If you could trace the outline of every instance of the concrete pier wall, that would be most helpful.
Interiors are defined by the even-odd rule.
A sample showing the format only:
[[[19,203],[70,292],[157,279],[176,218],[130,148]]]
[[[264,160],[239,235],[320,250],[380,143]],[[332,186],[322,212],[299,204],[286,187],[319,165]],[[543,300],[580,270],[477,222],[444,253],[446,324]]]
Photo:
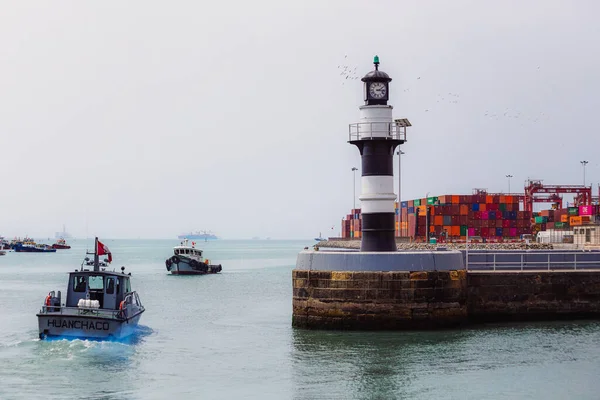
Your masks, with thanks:
[[[490,321],[555,319],[589,317],[600,317],[600,271],[567,271],[563,272],[551,271],[536,272],[528,271],[526,272],[468,272],[467,277],[468,299],[468,313],[470,321]]]
[[[456,326],[466,321],[467,315],[467,283],[465,271],[420,271],[416,272],[400,271],[377,272],[367,271],[327,271],[293,270],[293,326],[306,328],[378,330],[393,329],[431,329]]]
[[[322,271],[298,270],[292,271],[293,283],[293,326],[302,328],[373,330],[434,329],[481,322],[566,319],[571,318],[600,318],[600,271],[468,271],[463,270],[449,271]]]

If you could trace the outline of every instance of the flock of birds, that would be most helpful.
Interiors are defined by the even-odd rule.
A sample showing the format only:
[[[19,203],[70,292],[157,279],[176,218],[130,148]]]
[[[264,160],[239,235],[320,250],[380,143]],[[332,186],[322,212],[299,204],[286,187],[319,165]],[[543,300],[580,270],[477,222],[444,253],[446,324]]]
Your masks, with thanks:
[[[493,111],[485,111],[483,116],[491,120],[498,120],[502,119],[509,120],[517,120],[522,123],[527,122],[531,122],[535,123],[542,120],[546,120],[550,117],[546,113],[542,112],[532,115],[518,111],[507,108],[503,112]],[[345,85],[346,82],[361,79],[363,71],[358,71],[358,67],[347,64],[347,55],[344,56],[344,61],[337,66],[338,71],[341,78],[341,84]],[[460,101],[460,94],[450,92],[446,94],[438,94],[435,98],[435,103],[440,105],[445,104],[452,104],[457,105]],[[425,108],[423,112],[427,112],[433,111],[433,108]],[[410,92],[411,88],[410,87],[403,89],[403,92]],[[421,76],[412,79],[416,82],[421,80]],[[537,70],[539,70],[541,66],[537,66]]]

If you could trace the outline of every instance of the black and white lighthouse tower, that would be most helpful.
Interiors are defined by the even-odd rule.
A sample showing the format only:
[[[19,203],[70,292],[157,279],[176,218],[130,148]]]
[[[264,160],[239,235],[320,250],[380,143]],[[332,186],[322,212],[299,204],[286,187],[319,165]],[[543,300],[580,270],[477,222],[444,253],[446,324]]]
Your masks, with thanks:
[[[361,177],[361,196],[362,232],[361,251],[396,251],[395,234],[395,209],[394,204],[396,197],[394,191],[393,158],[396,147],[406,142],[406,128],[411,125],[407,119],[400,119],[394,120],[392,116],[392,106],[388,105],[389,95],[389,85],[392,80],[387,73],[379,70],[379,57],[374,56],[374,69],[368,73],[361,79],[364,87],[364,105],[360,106],[360,122],[349,125],[349,142],[357,147],[361,155],[362,172]]]

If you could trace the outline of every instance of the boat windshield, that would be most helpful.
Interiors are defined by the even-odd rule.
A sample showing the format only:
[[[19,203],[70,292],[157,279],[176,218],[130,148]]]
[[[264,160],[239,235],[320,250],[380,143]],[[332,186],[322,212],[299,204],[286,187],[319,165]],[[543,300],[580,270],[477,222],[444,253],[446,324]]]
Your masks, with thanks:
[[[89,289],[94,290],[103,290],[104,288],[103,276],[89,276],[89,281],[88,286],[89,284]]]

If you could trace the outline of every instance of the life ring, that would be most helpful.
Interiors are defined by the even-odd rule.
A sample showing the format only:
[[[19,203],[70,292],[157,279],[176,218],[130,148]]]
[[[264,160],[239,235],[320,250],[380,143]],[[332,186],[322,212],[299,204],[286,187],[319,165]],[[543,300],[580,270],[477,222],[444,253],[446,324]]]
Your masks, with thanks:
[[[173,256],[171,259],[172,263],[178,264],[180,260],[179,259],[177,256]]]
[[[51,305],[51,295],[49,294],[50,295],[46,296],[45,300],[45,304],[47,307]]]
[[[124,300],[120,302],[119,309],[121,311],[123,311],[125,307],[125,302]]]

